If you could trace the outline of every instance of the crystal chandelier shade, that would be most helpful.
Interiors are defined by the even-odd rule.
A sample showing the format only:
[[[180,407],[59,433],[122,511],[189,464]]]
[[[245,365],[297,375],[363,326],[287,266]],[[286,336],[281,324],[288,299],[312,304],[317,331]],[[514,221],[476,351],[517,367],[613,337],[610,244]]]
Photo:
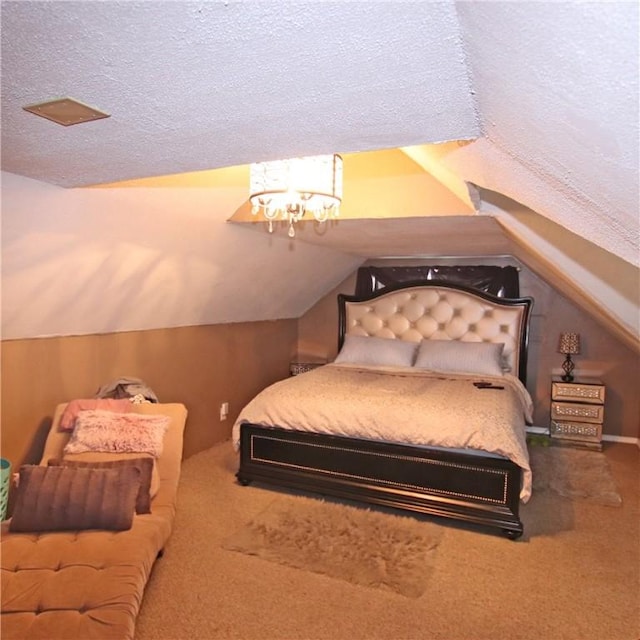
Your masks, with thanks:
[[[273,232],[273,221],[282,220],[288,223],[288,234],[292,239],[295,235],[295,223],[301,220],[308,211],[321,224],[333,216],[337,216],[342,198],[342,182],[343,174],[342,157],[334,154],[255,163],[250,165],[250,199],[253,215],[261,213],[268,222],[269,232]]]

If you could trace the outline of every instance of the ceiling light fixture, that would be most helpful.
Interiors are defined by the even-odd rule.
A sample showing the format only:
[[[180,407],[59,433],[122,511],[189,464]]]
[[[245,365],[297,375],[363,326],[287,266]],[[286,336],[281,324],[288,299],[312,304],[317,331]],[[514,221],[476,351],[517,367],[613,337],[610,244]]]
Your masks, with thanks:
[[[288,223],[288,234],[290,238],[295,237],[295,224],[303,218],[307,212],[312,213],[315,220],[321,223],[338,214],[342,196],[343,162],[341,156],[334,154],[255,163],[250,165],[250,201],[252,205],[252,214],[256,215],[261,212],[268,222],[269,233],[273,232],[273,223],[279,219]]]

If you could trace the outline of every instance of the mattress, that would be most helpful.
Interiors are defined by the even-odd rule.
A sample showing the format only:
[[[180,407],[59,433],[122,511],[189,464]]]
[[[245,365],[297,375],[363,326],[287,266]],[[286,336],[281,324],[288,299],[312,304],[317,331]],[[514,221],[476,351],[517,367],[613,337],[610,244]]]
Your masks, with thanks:
[[[524,502],[531,496],[531,474],[526,443],[526,424],[531,420],[532,400],[522,383],[512,375],[478,377],[461,374],[446,374],[401,367],[370,367],[332,363],[300,375],[277,382],[261,392],[242,409],[233,427],[233,442],[238,448],[240,427],[243,422],[259,425],[417,446],[441,447],[497,455],[510,459],[524,471],[520,497]],[[492,386],[478,386],[479,381]]]

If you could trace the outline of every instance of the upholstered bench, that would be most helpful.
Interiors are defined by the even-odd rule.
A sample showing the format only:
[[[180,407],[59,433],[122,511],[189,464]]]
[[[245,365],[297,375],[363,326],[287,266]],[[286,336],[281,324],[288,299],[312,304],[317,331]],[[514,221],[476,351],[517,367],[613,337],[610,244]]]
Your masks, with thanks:
[[[163,439],[162,453],[155,461],[159,486],[150,503],[151,513],[133,515],[130,528],[122,530],[27,531],[11,531],[11,520],[2,524],[1,555],[2,575],[1,590],[1,635],[3,640],[23,639],[133,639],[136,618],[141,604],[145,587],[154,563],[171,534],[181,464],[183,435],[187,412],[183,404],[143,404],[132,406],[135,414],[169,416],[170,422]],[[66,405],[57,406],[40,465],[47,466],[50,460],[59,460],[70,437],[69,432],[61,432],[58,427]]]

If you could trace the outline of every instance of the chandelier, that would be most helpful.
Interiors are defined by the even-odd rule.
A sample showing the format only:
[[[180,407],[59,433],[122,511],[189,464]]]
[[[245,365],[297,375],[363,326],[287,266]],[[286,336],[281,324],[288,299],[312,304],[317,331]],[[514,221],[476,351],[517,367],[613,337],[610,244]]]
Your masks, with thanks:
[[[331,216],[337,216],[342,198],[342,158],[335,154],[253,163],[250,167],[250,198],[253,216],[261,212],[268,223],[268,229],[272,234],[274,221],[281,220],[288,223],[288,237],[295,237],[295,224],[303,218],[308,211],[317,222],[324,223]]]

